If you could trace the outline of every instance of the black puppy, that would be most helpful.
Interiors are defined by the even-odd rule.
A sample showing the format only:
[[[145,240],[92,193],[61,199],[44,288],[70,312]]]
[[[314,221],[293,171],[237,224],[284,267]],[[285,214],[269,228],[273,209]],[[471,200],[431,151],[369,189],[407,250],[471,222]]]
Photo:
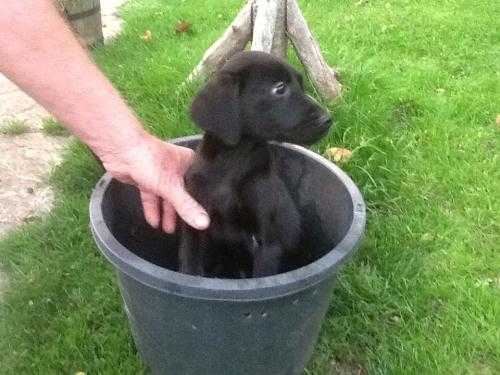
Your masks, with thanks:
[[[279,273],[283,262],[299,250],[298,245],[301,234],[301,219],[296,206],[287,188],[279,176],[272,149],[266,141],[284,141],[302,144],[309,144],[315,142],[328,131],[331,121],[329,114],[304,93],[301,76],[292,66],[268,54],[257,52],[243,52],[236,55],[223,66],[200,92],[192,103],[191,114],[194,121],[205,133],[192,166],[185,177],[187,191],[207,210],[211,219],[211,226],[206,231],[196,231],[183,223],[179,253],[179,267],[181,272],[201,276],[230,278],[261,277]]]

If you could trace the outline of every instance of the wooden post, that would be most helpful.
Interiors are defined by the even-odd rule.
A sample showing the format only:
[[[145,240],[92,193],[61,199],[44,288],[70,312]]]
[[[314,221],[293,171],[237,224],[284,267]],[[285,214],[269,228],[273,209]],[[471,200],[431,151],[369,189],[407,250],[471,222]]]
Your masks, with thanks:
[[[102,25],[100,7],[100,0],[58,0],[61,10],[67,21],[81,43],[83,46],[90,48],[103,43]]]
[[[189,76],[188,81],[198,77],[206,77],[223,65],[225,61],[237,52],[244,49],[252,37],[252,44],[251,49],[266,52],[286,59],[287,39],[291,40],[302,63],[305,67],[309,76],[321,95],[327,99],[334,99],[341,94],[341,85],[338,81],[336,72],[327,64],[321,52],[319,44],[311,32],[296,0],[248,0],[243,8],[221,38],[214,43],[206,52],[201,61]]]
[[[337,81],[336,73],[333,69],[329,67],[322,54],[319,44],[312,34],[300,10],[297,0],[287,0],[287,34],[295,48],[300,59],[307,71],[309,76],[320,93],[324,97],[333,99],[340,95],[341,91],[341,84]]]
[[[288,44],[285,31],[286,27],[286,0],[254,0],[252,10],[253,33],[251,50],[266,52],[282,58],[286,58]]]
[[[198,77],[205,77],[209,75],[214,71],[218,69],[231,57],[236,53],[244,49],[251,38],[252,34],[251,19],[252,1],[248,1],[247,3],[238,14],[235,19],[220,38],[205,52],[200,63],[195,68],[188,78],[188,80],[192,80]]]

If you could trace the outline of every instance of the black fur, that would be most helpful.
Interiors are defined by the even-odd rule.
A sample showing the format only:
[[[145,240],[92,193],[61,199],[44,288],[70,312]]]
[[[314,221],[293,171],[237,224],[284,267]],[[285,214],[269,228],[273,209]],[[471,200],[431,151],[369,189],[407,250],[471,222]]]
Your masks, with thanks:
[[[287,258],[296,257],[301,233],[301,219],[296,206],[287,188],[279,176],[272,149],[266,141],[284,141],[303,144],[313,143],[327,132],[331,123],[329,114],[304,93],[300,74],[290,65],[267,54],[258,52],[243,52],[236,55],[224,65],[198,94],[192,103],[191,114],[196,124],[206,132],[197,152],[194,163],[185,176],[186,189],[209,213],[212,223],[207,230],[197,231],[182,223],[179,256],[180,272],[209,277],[238,278],[267,276],[281,272]]]

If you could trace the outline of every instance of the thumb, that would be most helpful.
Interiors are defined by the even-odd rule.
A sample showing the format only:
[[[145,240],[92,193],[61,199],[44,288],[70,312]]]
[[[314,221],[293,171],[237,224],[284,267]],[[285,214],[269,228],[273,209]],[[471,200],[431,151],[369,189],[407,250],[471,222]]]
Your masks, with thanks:
[[[180,217],[189,225],[199,230],[203,230],[209,227],[210,221],[208,214],[199,203],[198,203],[184,190],[183,186],[179,186],[179,187],[171,189],[168,194],[164,194],[164,199],[167,199],[172,205]]]

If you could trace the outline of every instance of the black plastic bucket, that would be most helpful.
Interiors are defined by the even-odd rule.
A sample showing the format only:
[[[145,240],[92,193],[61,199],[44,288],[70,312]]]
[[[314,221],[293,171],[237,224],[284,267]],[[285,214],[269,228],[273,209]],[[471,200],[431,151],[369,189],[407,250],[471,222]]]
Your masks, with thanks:
[[[329,303],[333,283],[340,266],[353,252],[361,240],[365,224],[365,207],[361,194],[348,176],[329,161],[301,147],[287,144],[274,144],[284,179],[298,203],[306,228],[302,246],[314,252],[316,260],[304,267],[285,273],[263,278],[236,280],[195,277],[172,271],[177,269],[177,238],[152,229],[145,223],[137,190],[106,175],[99,181],[92,195],[90,207],[91,226],[97,246],[116,269],[125,307],[139,353],[154,374],[173,375],[286,375],[301,374],[312,352],[321,324]],[[172,141],[186,147],[195,147],[201,137],[195,136]],[[293,175],[289,173],[291,163],[301,173]]]

